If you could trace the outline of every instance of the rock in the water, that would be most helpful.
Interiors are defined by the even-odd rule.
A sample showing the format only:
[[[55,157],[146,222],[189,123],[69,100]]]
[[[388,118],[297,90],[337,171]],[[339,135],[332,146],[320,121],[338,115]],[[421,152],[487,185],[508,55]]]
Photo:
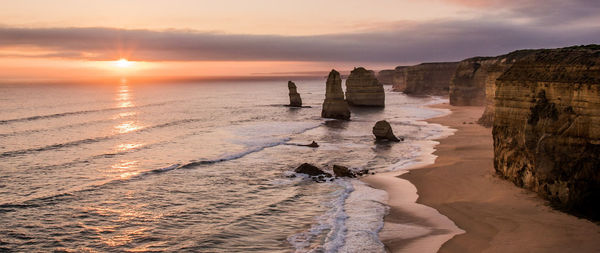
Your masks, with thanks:
[[[373,71],[370,71],[362,67],[358,67],[353,70],[346,81],[346,99],[348,104],[356,106],[368,106],[385,107],[385,95],[383,86],[377,79]]]
[[[348,104],[344,99],[344,95],[341,84],[341,78],[339,72],[332,70],[329,75],[326,84],[326,97],[323,104],[321,117],[325,118],[329,118],[349,120],[350,118],[350,112]]]
[[[304,163],[297,168],[295,170],[296,173],[301,173],[306,174],[310,176],[322,176],[331,177],[331,174],[327,173],[315,166],[307,163]]]
[[[314,141],[311,142],[313,143],[306,145],[309,147],[315,147],[315,148],[320,146]]]
[[[387,121],[383,120],[382,121],[378,121],[373,128],[373,134],[375,135],[376,139],[380,140],[385,139],[398,142],[400,141],[393,133],[392,127],[391,126]]]
[[[348,177],[353,178],[357,176],[350,170],[347,167],[338,165],[333,165],[333,171],[336,177]]]
[[[288,85],[290,101],[290,106],[295,107],[302,107],[302,101],[300,95],[297,91],[297,88],[294,82],[290,81],[288,81]]]

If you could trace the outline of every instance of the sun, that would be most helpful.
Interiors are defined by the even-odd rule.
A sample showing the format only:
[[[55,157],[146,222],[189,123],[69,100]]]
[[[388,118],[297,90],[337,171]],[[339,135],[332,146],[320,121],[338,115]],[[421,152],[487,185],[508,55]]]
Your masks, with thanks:
[[[122,58],[116,61],[115,62],[116,66],[120,68],[126,68],[131,66],[133,62],[131,62],[124,58]]]

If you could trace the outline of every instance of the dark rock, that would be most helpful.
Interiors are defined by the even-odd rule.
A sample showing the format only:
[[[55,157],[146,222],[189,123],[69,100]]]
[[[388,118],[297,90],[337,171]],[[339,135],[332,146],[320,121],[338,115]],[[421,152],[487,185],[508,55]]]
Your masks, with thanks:
[[[315,148],[320,146],[314,141],[311,142],[313,143],[306,145],[309,147],[314,147]]]
[[[401,141],[393,134],[393,132],[391,126],[387,121],[383,120],[382,121],[378,121],[373,128],[373,133],[375,136],[377,140],[381,140],[385,139],[397,142]]]
[[[288,85],[290,101],[290,106],[295,107],[302,107],[302,101],[300,95],[297,91],[297,88],[294,82],[290,81],[288,81]]]
[[[357,176],[350,170],[347,167],[338,165],[333,165],[333,171],[336,177],[348,177],[353,178]]]
[[[331,174],[324,171],[313,165],[306,163],[304,163],[297,168],[295,170],[296,173],[301,173],[306,174],[310,176],[322,176],[331,177]]]

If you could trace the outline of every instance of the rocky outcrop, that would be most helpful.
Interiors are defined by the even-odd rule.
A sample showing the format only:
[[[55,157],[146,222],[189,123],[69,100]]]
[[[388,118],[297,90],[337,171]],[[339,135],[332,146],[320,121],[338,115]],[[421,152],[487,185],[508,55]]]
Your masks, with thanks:
[[[290,81],[288,81],[288,85],[290,102],[290,106],[295,107],[302,107],[302,101],[300,95],[297,91],[297,88],[294,82]]]
[[[539,50],[518,60],[503,74],[496,80],[495,103],[495,112],[493,124],[494,152],[494,167],[498,174],[520,186],[534,191],[558,206],[595,219],[600,219],[600,159],[600,46],[589,46],[549,50]]]
[[[337,165],[333,165],[333,171],[335,176],[338,177],[348,177],[352,178],[356,177],[355,173],[354,173],[348,168],[344,166]]]
[[[373,133],[377,140],[388,140],[398,142],[400,141],[393,133],[392,127],[391,126],[387,121],[383,120],[376,122],[376,123],[372,130]]]
[[[311,164],[305,163],[304,163],[295,169],[296,174],[297,173],[300,173],[309,175],[310,176],[320,176],[331,177],[331,174],[328,173]]]
[[[459,63],[457,62],[441,62],[439,63],[424,63],[406,68],[406,87],[403,92],[410,95],[448,95],[449,91],[450,82],[456,70]]]
[[[329,118],[349,120],[350,118],[350,112],[348,104],[344,99],[344,93],[342,89],[341,82],[341,78],[339,72],[332,70],[329,75],[326,84],[326,90],[325,99],[323,104],[321,117],[325,118]]]
[[[382,85],[375,76],[374,72],[361,67],[357,67],[351,72],[346,81],[346,100],[350,105],[357,106],[366,106],[385,107],[385,93]]]

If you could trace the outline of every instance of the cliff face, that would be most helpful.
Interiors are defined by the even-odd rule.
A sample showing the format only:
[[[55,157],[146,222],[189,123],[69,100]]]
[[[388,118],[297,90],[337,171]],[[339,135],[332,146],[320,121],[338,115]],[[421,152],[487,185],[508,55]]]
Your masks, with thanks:
[[[484,105],[486,98],[486,82],[489,74],[489,70],[492,65],[497,63],[497,58],[493,57],[477,57],[464,60],[460,62],[450,83],[449,97],[451,105],[460,106],[467,106]]]
[[[518,60],[531,55],[539,51],[540,50],[518,50],[505,55],[498,56],[486,64],[486,75],[484,87],[485,91],[485,110],[478,122],[480,124],[487,127],[491,127],[494,119],[494,110],[495,104],[494,100],[496,88],[496,80]]]
[[[600,218],[600,51],[597,46],[537,51],[516,61],[509,69],[496,80],[495,111],[493,127],[494,149],[494,166],[498,174],[518,185],[532,190],[559,206],[595,219]]]
[[[387,85],[393,85],[392,89],[395,91],[399,91],[401,92],[405,90],[406,86],[406,66],[397,66],[395,69],[391,70],[383,70],[378,73],[377,78],[382,84]]]
[[[346,100],[350,105],[361,106],[370,106],[385,107],[385,95],[383,85],[378,80],[373,72],[361,67],[354,69],[348,77],[346,81]]]
[[[406,86],[404,93],[411,95],[448,95],[449,91],[450,82],[458,66],[459,62],[443,62],[441,63],[424,63],[406,68]]]
[[[326,82],[326,90],[325,99],[322,108],[322,112],[321,117],[326,118],[343,119],[348,120],[350,117],[350,112],[348,104],[344,98],[344,93],[342,89],[341,82],[342,82],[340,74],[336,70],[332,70],[330,73]]]

